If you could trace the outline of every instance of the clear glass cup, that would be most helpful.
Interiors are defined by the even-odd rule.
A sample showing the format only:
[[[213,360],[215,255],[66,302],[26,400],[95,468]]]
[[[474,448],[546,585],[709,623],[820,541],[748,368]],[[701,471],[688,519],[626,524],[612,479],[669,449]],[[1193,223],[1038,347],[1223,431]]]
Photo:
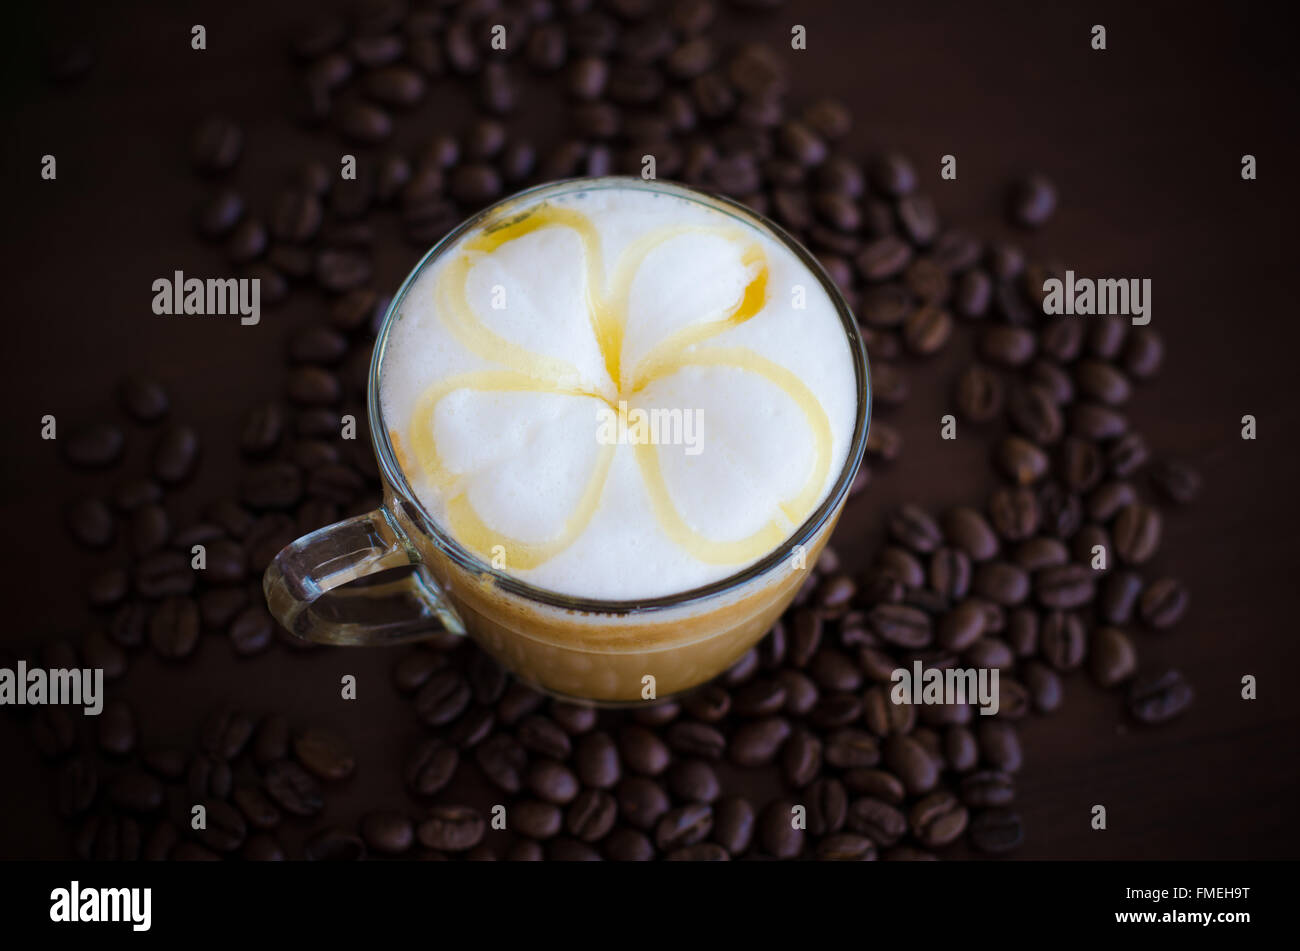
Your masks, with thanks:
[[[804,583],[841,512],[862,457],[871,415],[868,360],[857,323],[841,294],[813,256],[773,222],[734,202],[675,184],[620,176],[554,182],[516,194],[468,219],[434,246],[410,273],[389,306],[375,345],[368,383],[370,430],[382,478],[384,501],[379,509],[314,531],[282,549],[264,575],[264,591],[272,614],[294,635],[313,642],[342,645],[378,645],[467,634],[516,676],[547,692],[565,698],[611,704],[660,699],[702,684],[725,670],[768,631]],[[379,388],[391,326],[415,278],[469,231],[518,207],[558,194],[603,188],[640,189],[671,194],[706,206],[763,231],[790,249],[820,284],[837,309],[854,362],[857,413],[847,458],[827,498],[783,544],[749,567],[717,582],[668,596],[634,601],[593,600],[544,590],[494,568],[456,542],[423,509],[399,465],[382,413]]]

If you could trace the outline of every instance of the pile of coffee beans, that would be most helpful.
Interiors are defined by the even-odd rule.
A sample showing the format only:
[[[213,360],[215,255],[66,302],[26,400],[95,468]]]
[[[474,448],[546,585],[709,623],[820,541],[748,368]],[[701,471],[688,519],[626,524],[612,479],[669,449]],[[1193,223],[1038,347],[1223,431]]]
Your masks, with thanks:
[[[171,418],[171,400],[157,383],[136,377],[122,384],[121,407],[152,445],[151,468],[68,505],[68,529],[78,542],[116,557],[86,592],[98,620],[78,645],[51,639],[38,658],[43,667],[97,666],[115,680],[141,650],[181,664],[204,637],[224,637],[238,656],[308,646],[284,634],[266,611],[258,579],[280,548],[305,532],[379,505],[379,479],[366,428],[365,392],[371,345],[389,300],[373,280],[377,225],[391,215],[412,247],[426,248],[473,211],[523,186],[566,176],[642,172],[652,155],[657,175],[730,196],[770,216],[810,248],[857,312],[870,355],[875,414],[855,495],[903,449],[888,412],[908,398],[914,371],[928,387],[951,386],[955,415],[988,438],[1000,485],[987,499],[933,513],[918,501],[885,514],[886,543],[869,552],[840,535],[774,630],[720,679],[680,699],[628,711],[600,711],[548,698],[509,677],[472,643],[443,634],[404,653],[392,675],[425,733],[389,786],[410,794],[407,812],[378,809],[356,817],[354,828],[312,826],[327,789],[357,768],[346,739],[318,729],[291,730],[289,717],[221,711],[200,727],[192,750],[138,749],[135,710],[113,699],[89,734],[65,708],[47,707],[32,717],[33,737],[58,772],[56,800],[77,855],[99,858],[355,859],[367,856],[492,859],[926,859],[962,841],[986,854],[1014,850],[1025,834],[1016,807],[1016,775],[1023,764],[1016,721],[1060,707],[1066,679],[1083,670],[1101,688],[1123,691],[1134,720],[1159,724],[1186,709],[1193,690],[1178,672],[1142,668],[1136,631],[1176,625],[1190,599],[1182,582],[1145,571],[1161,540],[1164,504],[1184,505],[1198,494],[1199,476],[1175,460],[1157,460],[1123,409],[1163,360],[1159,335],[1114,319],[1045,318],[1039,305],[1050,268],[943,222],[913,165],[902,155],[853,156],[841,147],[853,117],[841,102],[787,103],[788,52],[759,45],[726,48],[724,21],[780,4],[705,0],[480,0],[428,4],[367,0],[341,15],[324,12],[290,37],[302,121],[359,155],[355,180],[313,160],[290,169],[269,207],[255,210],[235,184],[246,139],[236,118],[211,116],[195,129],[190,158],[211,191],[194,214],[195,231],[244,276],[261,278],[263,304],[302,294],[318,302],[320,319],[287,341],[283,399],[248,409],[241,437],[243,477],[194,524],[175,525],[167,500],[204,462],[197,430]],[[1002,677],[999,714],[980,717],[970,705],[897,705],[890,700],[890,674],[918,660],[927,668],[996,668]],[[388,146],[435,86],[473,100],[478,116],[461,129],[436,128],[413,152]],[[103,422],[58,441],[70,465],[110,472],[135,434]],[[1055,211],[1055,187],[1039,174],[1013,184],[1006,204],[1013,223],[1038,229]],[[952,381],[933,379],[924,362],[964,331],[975,335],[977,359]],[[547,97],[562,119],[544,141],[519,133],[518,104],[523,95]],[[291,821],[303,832],[301,849],[287,850],[278,833]],[[194,832],[187,818],[194,802],[206,805],[207,828]],[[495,805],[506,806],[508,832],[488,822]],[[355,418],[356,440],[340,439],[342,417]],[[206,568],[193,569],[193,545],[204,545]],[[504,27],[506,49],[493,48],[494,26]]]

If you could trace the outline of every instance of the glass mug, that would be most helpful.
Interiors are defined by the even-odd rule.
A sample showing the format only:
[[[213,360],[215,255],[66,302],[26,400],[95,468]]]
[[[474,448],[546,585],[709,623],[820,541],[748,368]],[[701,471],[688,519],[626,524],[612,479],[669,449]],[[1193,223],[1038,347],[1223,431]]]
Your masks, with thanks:
[[[735,202],[678,185],[632,178],[607,177],[560,181],[521,192],[471,217],[437,243],[412,270],[390,303],[377,339],[368,380],[368,413],[383,486],[383,506],[310,533],[281,550],[264,575],[264,591],[272,614],[294,635],[312,642],[343,645],[378,645],[467,634],[514,675],[544,691],[568,699],[615,704],[665,698],[706,682],[725,670],[769,631],[806,579],[808,571],[791,569],[814,565],[841,512],[863,455],[870,415],[869,373],[865,350],[855,318],[833,282],[813,256],[773,222]],[[786,541],[750,567],[714,583],[672,595],[635,601],[594,600],[546,591],[490,566],[455,541],[422,507],[399,464],[382,414],[379,386],[390,329],[415,278],[467,233],[517,205],[530,205],[549,196],[602,188],[634,188],[669,194],[701,204],[757,229],[789,248],[828,295],[841,320],[854,366],[857,402],[855,423],[846,461],[826,499]],[[395,579],[366,577],[397,568],[409,569]]]

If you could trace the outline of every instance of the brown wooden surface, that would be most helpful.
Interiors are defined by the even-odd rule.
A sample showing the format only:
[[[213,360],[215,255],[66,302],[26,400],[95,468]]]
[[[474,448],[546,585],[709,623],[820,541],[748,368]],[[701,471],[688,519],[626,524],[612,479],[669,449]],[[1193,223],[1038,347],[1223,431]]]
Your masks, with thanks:
[[[1035,167],[1054,178],[1062,196],[1053,225],[1024,243],[1085,275],[1151,277],[1154,323],[1168,346],[1164,373],[1134,396],[1132,414],[1156,451],[1194,461],[1207,482],[1198,504],[1169,518],[1158,566],[1187,580],[1192,608],[1173,632],[1138,635],[1144,663],[1178,665],[1196,686],[1198,701],[1182,720],[1154,731],[1127,726],[1118,698],[1072,677],[1062,711],[1027,724],[1018,806],[1027,826],[1022,858],[1297,857],[1297,751],[1295,535],[1300,464],[1295,447],[1297,319],[1294,313],[1297,77],[1286,34],[1266,6],[1096,3],[1077,5],[854,3],[810,0],[742,20],[732,13],[712,32],[720,43],[751,37],[785,48],[792,23],[808,27],[809,51],[790,54],[794,102],[830,94],[855,109],[850,155],[895,146],[914,158],[946,218],[986,238],[1010,233],[1000,218],[1004,185],[1014,173]],[[149,437],[133,429],[127,459],[111,476],[72,474],[38,435],[41,415],[54,412],[61,427],[118,413],[107,397],[127,370],[148,370],[170,385],[176,417],[199,426],[206,464],[175,504],[182,525],[203,500],[231,491],[238,428],[246,407],[280,394],[284,337],[323,314],[323,299],[309,291],[245,329],[230,321],[154,318],[149,283],[178,268],[199,276],[222,273],[223,260],[193,236],[189,214],[203,190],[185,159],[189,129],[208,112],[227,112],[245,124],[247,145],[235,180],[256,208],[297,161],[314,155],[334,166],[343,148],[326,133],[308,133],[289,122],[283,27],[314,3],[53,3],[46,19],[10,23],[3,177],[7,344],[0,348],[5,458],[0,503],[7,532],[0,643],[18,649],[89,623],[83,584],[114,556],[80,554],[62,529],[61,506],[81,492],[109,490],[119,474],[144,470]],[[362,755],[358,776],[329,797],[326,819],[348,825],[374,804],[409,806],[397,764],[421,727],[389,683],[393,652],[344,650],[236,659],[223,637],[207,636],[193,662],[170,672],[146,652],[112,691],[136,703],[145,742],[190,743],[200,714],[226,701],[253,712],[283,707],[348,734]],[[907,497],[935,506],[982,500],[993,481],[980,439],[938,440],[938,421],[969,340],[965,334],[942,358],[911,371],[912,400],[889,420],[904,430],[905,453],[844,516],[834,543],[854,567],[864,565],[885,511]],[[13,718],[0,715],[0,857],[61,857],[71,836],[50,807],[54,780]],[[49,87],[33,60],[57,23],[72,21],[94,35],[99,60],[89,78],[69,90]],[[447,80],[400,128],[399,143],[414,144],[439,128],[461,129],[469,112],[463,85]],[[375,285],[392,290],[420,254],[385,231]],[[361,696],[350,706],[337,702],[338,677],[356,673]],[[938,181],[939,156],[958,156],[958,181]],[[1240,155],[1258,155],[1260,180],[1240,181]],[[1258,676],[1260,700],[1239,700],[1241,675]],[[189,50],[190,24],[208,27],[208,51]],[[38,178],[43,153],[58,156],[58,182]],[[1091,24],[1107,26],[1109,50],[1089,50]],[[1091,831],[1089,808],[1107,805],[1110,829]],[[1239,439],[1242,414],[1259,418],[1259,440]],[[546,142],[547,109],[524,109]]]

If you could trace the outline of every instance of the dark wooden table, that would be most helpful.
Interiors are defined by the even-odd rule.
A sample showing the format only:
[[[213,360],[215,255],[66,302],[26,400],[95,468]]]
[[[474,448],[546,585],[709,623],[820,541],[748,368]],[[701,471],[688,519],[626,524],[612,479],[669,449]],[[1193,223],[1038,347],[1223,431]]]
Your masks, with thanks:
[[[1134,729],[1117,698],[1074,676],[1061,711],[1027,724],[1018,806],[1027,824],[1022,858],[1296,858],[1300,834],[1291,816],[1300,791],[1296,639],[1297,416],[1295,284],[1297,74],[1287,32],[1264,4],[1123,4],[863,4],[811,0],[726,25],[718,41],[757,39],[785,46],[793,23],[807,27],[808,51],[791,55],[792,99],[839,96],[856,111],[849,154],[896,147],[913,157],[946,218],[984,237],[1012,236],[1001,215],[1005,184],[1019,171],[1041,169],[1059,185],[1060,205],[1052,226],[1022,242],[1083,274],[1152,278],[1153,322],[1168,346],[1165,372],[1133,398],[1132,415],[1158,454],[1184,458],[1202,469],[1206,490],[1192,509],[1170,514],[1157,567],[1184,578],[1193,593],[1190,611],[1172,632],[1138,635],[1143,663],[1179,666],[1196,686],[1198,701],[1183,719],[1159,729]],[[201,116],[218,111],[240,118],[248,137],[236,180],[255,206],[307,155],[338,163],[339,143],[290,123],[283,28],[315,3],[55,3],[40,18],[28,7],[8,27],[3,203],[7,342],[0,350],[5,458],[0,504],[7,532],[0,643],[20,650],[91,623],[82,593],[87,579],[113,558],[78,553],[62,528],[61,507],[80,493],[109,490],[115,477],[70,473],[38,431],[41,415],[55,413],[61,427],[117,413],[106,397],[128,370],[148,370],[171,387],[175,416],[199,426],[206,465],[174,506],[183,523],[204,499],[231,492],[239,426],[247,406],[280,395],[284,338],[322,315],[324,299],[302,294],[249,329],[228,321],[153,317],[150,282],[179,268],[196,275],[220,273],[221,257],[192,236],[190,212],[203,190],[187,168],[187,134]],[[209,637],[192,663],[172,671],[146,652],[113,690],[136,703],[145,741],[190,744],[200,715],[225,702],[252,711],[286,707],[347,734],[362,754],[359,776],[330,797],[326,819],[349,823],[375,803],[409,808],[396,765],[421,728],[390,685],[391,652],[342,650],[236,659],[223,638]],[[902,429],[906,450],[844,517],[835,545],[861,568],[890,506],[917,495],[935,507],[982,499],[992,483],[981,440],[940,441],[937,428],[969,341],[965,339],[912,378],[913,398],[888,420]],[[70,835],[51,808],[54,780],[13,717],[0,717],[0,858],[65,855]],[[66,90],[45,83],[37,59],[54,28],[72,22],[93,36],[99,60],[87,80]],[[462,87],[448,81],[403,125],[399,143],[415,143],[439,128],[461,129],[469,112]],[[393,239],[378,253],[376,285],[394,289],[420,252]],[[119,473],[144,471],[149,439],[135,432]],[[359,700],[341,705],[336,684],[344,672],[359,677]],[[958,157],[958,181],[938,181],[940,155]],[[208,50],[189,49],[190,24],[207,26]],[[1258,156],[1259,180],[1240,180],[1242,154]],[[40,180],[40,156],[57,155],[58,181]],[[1089,49],[1091,24],[1107,26],[1108,50]],[[1258,677],[1259,700],[1239,699],[1242,675]],[[1107,806],[1109,829],[1090,830],[1091,805]],[[1256,415],[1260,438],[1243,442],[1240,418]],[[533,118],[545,142],[546,112]]]

